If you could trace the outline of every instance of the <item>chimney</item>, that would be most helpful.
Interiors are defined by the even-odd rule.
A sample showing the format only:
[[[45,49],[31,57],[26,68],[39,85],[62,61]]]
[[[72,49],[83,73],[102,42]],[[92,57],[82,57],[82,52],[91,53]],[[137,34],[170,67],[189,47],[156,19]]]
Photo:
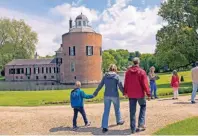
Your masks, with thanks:
[[[72,27],[72,19],[70,17],[69,24],[69,29],[73,28]]]
[[[38,55],[36,51],[35,56],[35,57],[33,58],[38,59]]]

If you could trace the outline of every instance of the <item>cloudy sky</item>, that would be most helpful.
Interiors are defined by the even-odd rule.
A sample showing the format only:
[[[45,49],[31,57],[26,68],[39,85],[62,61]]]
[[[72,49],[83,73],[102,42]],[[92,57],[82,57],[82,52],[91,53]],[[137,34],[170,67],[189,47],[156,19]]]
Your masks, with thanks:
[[[130,51],[139,51],[143,53],[153,53],[155,49],[155,43],[156,45],[155,36],[156,32],[161,28],[162,24],[161,18],[157,14],[162,0],[0,0],[0,17],[12,18],[17,19],[23,19],[27,24],[31,26],[33,30],[37,32],[38,34],[39,41],[36,47],[38,54],[42,56],[55,54],[53,52],[60,47],[61,41],[61,35],[67,32],[69,27],[68,22],[71,17],[74,21],[76,16],[80,14],[81,12],[87,16],[90,22],[90,24],[95,30],[103,35],[103,49],[127,49]]]

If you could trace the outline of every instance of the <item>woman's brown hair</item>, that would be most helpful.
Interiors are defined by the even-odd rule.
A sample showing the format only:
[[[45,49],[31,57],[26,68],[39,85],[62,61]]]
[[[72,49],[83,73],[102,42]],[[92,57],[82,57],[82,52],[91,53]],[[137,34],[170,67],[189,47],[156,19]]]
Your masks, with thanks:
[[[117,66],[115,64],[111,64],[109,67],[109,71],[117,72]]]

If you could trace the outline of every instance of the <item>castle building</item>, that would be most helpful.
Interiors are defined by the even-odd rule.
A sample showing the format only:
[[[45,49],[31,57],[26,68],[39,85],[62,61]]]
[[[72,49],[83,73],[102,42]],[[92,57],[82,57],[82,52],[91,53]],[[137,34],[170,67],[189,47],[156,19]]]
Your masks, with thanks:
[[[56,57],[49,59],[38,59],[38,54],[36,53],[34,59],[17,59],[10,62],[5,66],[5,79],[8,81],[36,81],[41,83],[45,83],[49,81],[51,82],[65,84],[73,84],[77,80],[81,81],[83,85],[84,84],[95,84],[99,83],[102,77],[102,35],[95,32],[93,28],[89,26],[89,22],[87,17],[81,13],[79,16],[77,16],[74,22],[70,19],[69,22],[69,32],[62,35],[62,43],[60,48],[56,52]]]

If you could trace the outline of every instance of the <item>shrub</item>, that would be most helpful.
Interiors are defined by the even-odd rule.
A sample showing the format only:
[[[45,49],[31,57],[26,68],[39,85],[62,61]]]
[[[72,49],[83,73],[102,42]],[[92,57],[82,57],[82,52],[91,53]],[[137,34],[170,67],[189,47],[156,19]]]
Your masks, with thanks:
[[[180,81],[183,82],[184,82],[184,77],[182,75]]]

